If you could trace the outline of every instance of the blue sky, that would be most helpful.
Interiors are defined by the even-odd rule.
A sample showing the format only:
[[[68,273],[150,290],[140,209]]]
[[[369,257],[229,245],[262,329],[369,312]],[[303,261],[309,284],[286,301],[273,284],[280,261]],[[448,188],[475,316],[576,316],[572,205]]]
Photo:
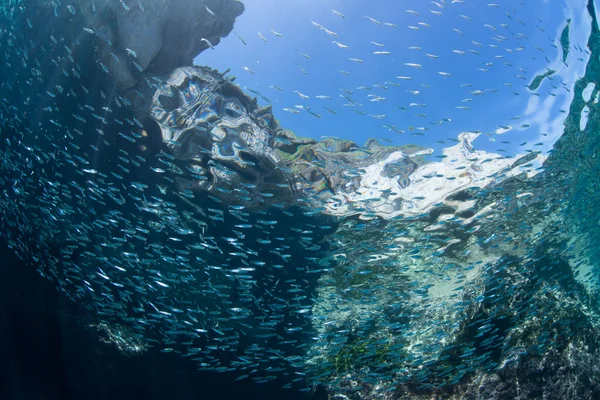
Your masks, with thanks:
[[[223,71],[229,67],[240,87],[258,91],[272,102],[274,114],[283,126],[299,135],[318,139],[324,136],[336,136],[362,144],[371,137],[384,139],[396,145],[414,143],[438,149],[453,144],[447,138],[455,138],[461,131],[476,130],[484,132],[476,144],[480,148],[493,151],[503,148],[509,154],[535,148],[534,142],[544,141],[544,149],[550,149],[565,115],[560,109],[568,106],[571,85],[583,72],[587,54],[573,49],[566,65],[562,63],[559,36],[568,18],[572,19],[572,43],[585,48],[588,20],[585,15],[584,0],[529,1],[497,0],[466,0],[462,3],[447,1],[443,9],[433,2],[418,0],[339,0],[251,0],[244,2],[247,10],[236,21],[234,31],[245,41],[246,45],[232,33],[213,49],[205,51],[196,58],[196,63],[210,66]],[[546,80],[534,96],[525,86],[547,67],[558,71],[552,80]],[[494,133],[501,125],[516,128],[500,136]],[[298,115],[283,109],[296,109]],[[336,41],[348,48],[341,48],[332,41]],[[315,96],[330,96],[330,101]],[[344,14],[343,19],[331,10]],[[320,30],[311,20],[325,28]],[[518,146],[527,140],[529,145]],[[359,63],[348,58],[361,59]],[[390,54],[373,54],[378,51]]]

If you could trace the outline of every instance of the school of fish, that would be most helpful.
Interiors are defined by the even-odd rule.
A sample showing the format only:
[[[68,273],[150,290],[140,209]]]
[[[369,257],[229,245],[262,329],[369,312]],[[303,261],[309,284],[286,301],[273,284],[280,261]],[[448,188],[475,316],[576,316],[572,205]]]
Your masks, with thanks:
[[[280,111],[320,118],[317,103],[332,103],[326,109],[333,117],[348,111],[376,120],[390,120],[388,112],[367,111],[394,101],[396,89],[416,99],[393,107],[401,115],[414,110],[429,126],[383,124],[389,132],[423,135],[452,123],[452,113],[469,111],[468,104],[501,91],[533,96],[544,81],[552,80],[552,91],[573,94],[553,151],[541,151],[545,143],[522,144],[514,155],[476,149],[475,139],[527,127],[499,125],[494,132],[462,132],[436,156],[433,149],[417,145],[387,146],[374,139],[360,146],[335,132],[319,141],[299,136],[279,125],[273,105],[262,106],[244,90],[270,103],[261,93],[239,86],[234,78],[209,67],[191,65],[188,55],[212,49],[231,32],[246,46],[246,39],[233,29],[233,22],[244,10],[239,0],[194,1],[196,35],[185,46],[180,33],[157,29],[151,22],[158,17],[162,27],[186,13],[184,1],[52,0],[48,2],[10,1],[0,4],[0,74],[0,232],[18,256],[85,309],[101,340],[132,356],[146,350],[178,354],[202,370],[216,371],[259,384],[276,381],[286,389],[310,392],[324,386],[332,399],[535,398],[538,388],[550,398],[589,399],[600,391],[600,369],[594,366],[600,351],[600,313],[598,277],[600,195],[598,121],[600,35],[593,0],[586,3],[591,23],[588,43],[570,43],[568,20],[559,35],[541,47],[520,34],[520,27],[538,21],[518,13],[518,0],[478,5],[505,13],[505,22],[495,27],[466,14],[470,0],[414,3],[403,23],[369,15],[360,22],[384,29],[424,32],[446,22],[449,34],[468,36],[444,18],[452,12],[466,23],[479,23],[490,33],[444,55],[406,43],[416,58],[395,62],[383,43],[373,40],[371,54],[355,54],[343,34],[312,20],[306,21],[307,29],[319,29],[334,51],[348,52],[347,64],[334,67],[344,77],[373,57],[397,63],[401,75],[382,83],[370,84],[336,93],[313,94],[272,84],[276,92],[287,91],[302,101]],[[435,90],[435,83],[412,71],[425,71],[439,79],[454,79],[440,61],[446,56],[477,57],[483,45],[504,50],[508,59],[515,54],[546,57],[549,70],[535,77],[504,57],[464,64],[485,73],[501,64],[524,85],[481,89],[457,82],[470,96],[442,111],[447,114],[431,120],[419,95]],[[572,86],[554,80],[559,70],[548,57],[553,50],[565,65],[577,57],[588,67]],[[257,34],[261,43],[287,39],[292,34],[274,26]],[[536,369],[569,371],[552,383],[534,383]],[[534,384],[507,388],[500,381],[520,377]],[[331,12],[342,20],[350,19],[341,2]],[[304,61],[312,60],[309,50],[294,50]],[[178,45],[191,53],[174,57]],[[311,75],[298,63],[302,76]],[[249,75],[261,75],[244,65]]]

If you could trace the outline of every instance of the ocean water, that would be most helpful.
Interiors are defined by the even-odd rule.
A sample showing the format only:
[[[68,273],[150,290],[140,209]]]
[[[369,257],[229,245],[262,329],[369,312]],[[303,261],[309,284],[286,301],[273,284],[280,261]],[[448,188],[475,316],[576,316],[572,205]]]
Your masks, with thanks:
[[[0,397],[10,399],[148,398],[279,399],[600,399],[598,269],[600,226],[598,104],[600,38],[595,1],[472,1],[406,2],[288,1],[135,1],[83,0],[42,2],[7,0],[0,3],[0,234],[3,258],[2,278],[3,370]]]

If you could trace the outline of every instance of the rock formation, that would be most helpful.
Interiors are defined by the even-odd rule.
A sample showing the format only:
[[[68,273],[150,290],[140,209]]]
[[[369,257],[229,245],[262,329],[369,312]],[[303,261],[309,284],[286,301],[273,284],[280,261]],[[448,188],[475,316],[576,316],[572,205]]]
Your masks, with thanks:
[[[27,18],[23,23],[24,34],[37,39],[31,41],[36,46],[45,41],[51,35],[69,47],[75,62],[82,66],[92,61],[96,66],[95,73],[100,76],[108,73],[121,92],[131,89],[147,74],[166,74],[178,67],[192,64],[194,57],[211,46],[219,43],[221,38],[227,36],[233,28],[234,21],[244,10],[244,4],[236,0],[186,0],[154,1],[141,0],[127,1],[95,0],[75,0],[69,4],[51,1],[37,4],[27,3],[21,5]],[[15,9],[6,5],[5,12],[10,15]],[[45,49],[36,49],[40,54]]]
[[[109,70],[113,71],[113,77],[122,89],[132,88],[140,78],[141,73],[160,74],[167,74],[178,67],[192,64],[194,58],[211,45],[216,45],[232,31],[235,19],[245,10],[242,2],[235,0],[213,0],[191,1],[182,0],[166,1],[139,1],[127,7],[124,2],[105,0],[88,1],[78,0],[75,5],[83,14],[86,24],[98,37],[98,58]]]

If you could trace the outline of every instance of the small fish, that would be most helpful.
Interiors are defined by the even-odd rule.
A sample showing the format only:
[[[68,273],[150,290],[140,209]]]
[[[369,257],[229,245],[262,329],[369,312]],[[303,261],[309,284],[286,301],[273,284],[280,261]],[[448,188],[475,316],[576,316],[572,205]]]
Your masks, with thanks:
[[[308,75],[308,72],[302,68],[298,63],[297,65],[300,70],[304,75]]]
[[[208,13],[212,16],[215,16],[215,13],[209,8],[207,8],[209,7],[205,5],[205,8]]]
[[[208,45],[208,47],[214,50],[214,46],[213,45],[208,39],[203,38],[199,39],[204,42]]]
[[[311,21],[312,24],[316,27],[321,30],[326,29],[323,26],[314,21]]]
[[[270,27],[270,29],[269,27],[271,33],[277,37],[281,37],[283,36],[282,34],[277,32]]]
[[[138,63],[134,61],[132,61],[132,63],[136,68],[137,69],[139,70],[137,71],[143,72],[143,68]]]
[[[262,41],[266,43],[267,42],[266,38],[262,35],[260,31],[257,32],[259,37]]]
[[[381,25],[381,22],[376,20],[373,18],[369,16],[365,16],[365,18],[369,19],[371,22],[377,25]]]
[[[250,73],[254,75],[257,73],[255,72],[249,68],[245,66],[244,65],[243,69]]]
[[[127,54],[135,58],[139,57],[138,56],[137,53],[133,50],[129,48],[126,48],[125,50]]]
[[[239,35],[234,31],[234,35],[241,41],[243,45],[247,45],[246,41]]]
[[[311,56],[308,55],[297,50],[296,51],[297,53],[307,59],[311,59]]]
[[[251,88],[246,88],[246,90],[247,90],[263,99],[264,100],[269,103],[271,103],[271,100],[262,95],[261,93],[255,90],[249,89]]]
[[[334,44],[340,48],[343,49],[348,49],[348,46],[347,46],[336,41],[333,41],[332,44]]]
[[[344,17],[346,16],[341,13],[333,9],[331,11],[338,16],[342,18],[346,18]]]
[[[294,93],[296,93],[303,99],[309,99],[309,96],[305,95],[300,92],[296,90],[294,90]]]

